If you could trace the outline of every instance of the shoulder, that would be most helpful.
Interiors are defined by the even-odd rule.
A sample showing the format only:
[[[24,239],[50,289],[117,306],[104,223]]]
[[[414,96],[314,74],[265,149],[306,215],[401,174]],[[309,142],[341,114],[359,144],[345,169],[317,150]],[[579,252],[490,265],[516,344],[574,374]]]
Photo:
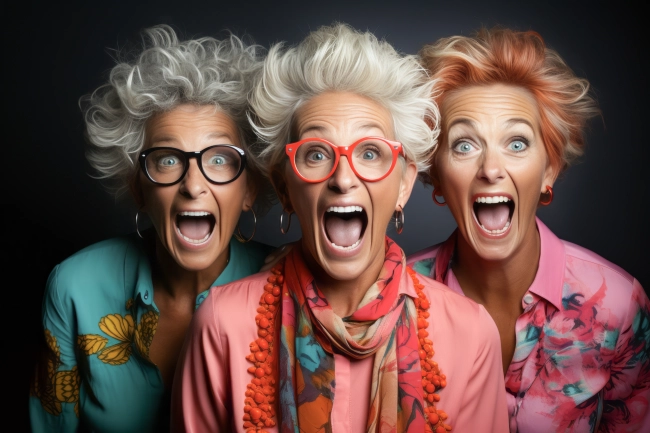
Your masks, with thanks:
[[[118,283],[121,287],[126,280],[135,279],[141,264],[148,266],[148,261],[142,245],[135,236],[122,236],[101,241],[84,248],[73,254],[57,265],[50,274],[47,285],[47,292],[56,291],[59,295],[74,297],[78,295],[87,297],[91,296],[95,287],[109,285],[113,287]]]
[[[614,303],[621,303],[620,301],[639,297],[644,298],[636,301],[648,301],[640,282],[622,268],[590,250],[562,239],[566,255],[565,286],[563,290],[563,298],[567,296],[567,291],[589,295],[583,292],[600,293]]]
[[[567,266],[571,272],[575,273],[577,272],[586,274],[596,272],[608,277],[608,278],[621,284],[621,285],[632,286],[634,279],[635,278],[619,266],[611,262],[594,252],[578,245],[567,241],[562,240],[566,252]]]
[[[432,272],[439,249],[442,243],[439,243],[416,252],[407,256],[406,261],[407,265],[411,266],[414,270],[420,274],[430,276]]]
[[[483,306],[480,305],[471,299],[455,292],[445,285],[426,276],[418,275],[419,282],[424,286],[423,290],[430,303],[430,310],[433,317],[445,318],[449,325],[458,328],[473,330],[476,326],[481,327],[488,323],[492,326],[493,322]]]
[[[225,333],[233,331],[249,322],[251,326],[255,326],[254,318],[268,277],[272,274],[267,270],[223,285],[212,286],[206,299],[199,307],[195,314],[198,327],[217,327]]]
[[[635,316],[642,310],[647,312],[650,307],[648,297],[640,283],[631,275],[619,266],[602,257],[596,253],[578,245],[562,240],[565,249],[566,261],[564,280],[562,291],[562,303],[565,308],[575,308],[577,304],[595,311],[608,312],[601,317],[612,326],[622,326],[634,320]]]

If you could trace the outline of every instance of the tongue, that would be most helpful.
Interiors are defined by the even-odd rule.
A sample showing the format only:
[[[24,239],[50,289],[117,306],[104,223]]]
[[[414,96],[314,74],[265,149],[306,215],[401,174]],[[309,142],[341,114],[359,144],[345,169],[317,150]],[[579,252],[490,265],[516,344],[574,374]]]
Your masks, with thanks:
[[[477,218],[483,227],[489,230],[499,230],[504,228],[508,220],[509,214],[509,206],[503,203],[498,204],[479,204],[477,211]]]
[[[354,217],[347,219],[343,219],[333,215],[326,217],[325,226],[326,232],[331,242],[339,246],[345,247],[354,244],[360,237],[363,223],[361,217]]]
[[[179,218],[178,227],[181,233],[185,236],[191,239],[197,240],[202,239],[206,237],[210,231],[211,224],[208,218],[193,217],[189,218]]]

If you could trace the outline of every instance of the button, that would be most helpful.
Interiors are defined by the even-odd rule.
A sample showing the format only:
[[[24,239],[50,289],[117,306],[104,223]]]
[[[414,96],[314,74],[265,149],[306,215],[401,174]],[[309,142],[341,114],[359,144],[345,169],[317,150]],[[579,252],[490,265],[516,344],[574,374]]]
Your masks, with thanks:
[[[523,297],[523,301],[526,305],[530,305],[534,300],[533,295],[529,293],[528,293]]]
[[[147,300],[149,295],[148,296],[148,291],[149,290],[145,291],[144,298],[146,300]]]

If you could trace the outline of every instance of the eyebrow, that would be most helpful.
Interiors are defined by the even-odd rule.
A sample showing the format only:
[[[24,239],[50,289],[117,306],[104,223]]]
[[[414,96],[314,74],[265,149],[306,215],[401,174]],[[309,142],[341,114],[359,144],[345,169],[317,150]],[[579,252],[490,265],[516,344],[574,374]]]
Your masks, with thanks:
[[[459,118],[461,119],[456,119],[450,123],[446,128],[449,129],[454,126],[460,124],[466,125],[475,129],[477,129],[477,123],[471,119],[463,118]],[[505,124],[507,127],[511,127],[517,124],[522,123],[529,126],[533,131],[535,130],[531,122],[524,118],[513,118],[506,121]]]
[[[509,127],[513,126],[519,123],[522,123],[527,125],[534,131],[535,129],[531,123],[531,122],[526,119],[522,118],[512,118],[505,122],[505,124]]]
[[[464,118],[460,118],[452,121],[447,127],[447,129],[450,129],[454,126],[460,124],[464,125],[477,129],[477,123],[470,119]]]

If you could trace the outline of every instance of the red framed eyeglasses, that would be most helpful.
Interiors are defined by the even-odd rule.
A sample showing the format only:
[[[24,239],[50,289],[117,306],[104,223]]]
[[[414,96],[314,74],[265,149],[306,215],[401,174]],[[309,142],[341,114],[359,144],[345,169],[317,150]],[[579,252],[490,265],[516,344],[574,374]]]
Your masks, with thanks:
[[[285,145],[285,151],[290,160],[294,171],[304,182],[315,183],[321,182],[332,176],[337,167],[341,156],[346,156],[350,167],[357,177],[365,181],[373,182],[381,180],[388,176],[394,168],[399,155],[405,157],[402,144],[396,141],[392,141],[381,137],[364,137],[347,146],[338,146],[322,138],[308,138]]]

